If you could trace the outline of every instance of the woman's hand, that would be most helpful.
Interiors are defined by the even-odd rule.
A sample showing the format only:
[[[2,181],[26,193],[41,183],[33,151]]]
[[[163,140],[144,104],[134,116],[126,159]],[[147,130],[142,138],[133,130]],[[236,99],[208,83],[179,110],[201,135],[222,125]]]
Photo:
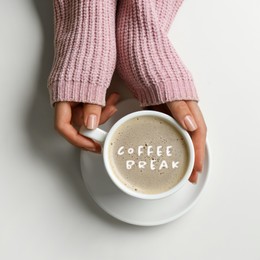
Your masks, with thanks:
[[[98,105],[92,104],[87,104],[72,102],[59,102],[55,103],[55,129],[68,141],[72,144],[82,149],[98,153],[102,150],[99,144],[90,139],[85,137],[78,132],[79,128],[83,125],[89,129],[94,129],[98,127],[98,125],[105,123],[117,110],[115,106],[119,99],[119,95],[116,93],[112,93],[107,100],[106,105],[102,110],[102,107]]]
[[[207,128],[204,119],[197,102],[193,101],[172,101],[174,102],[169,102],[165,105],[154,106],[151,108],[171,115],[178,121],[181,126],[189,132],[192,139],[195,151],[195,161],[193,170],[191,175],[189,179],[191,183],[196,183],[198,178],[198,173],[202,171],[204,161],[205,153],[206,138]]]

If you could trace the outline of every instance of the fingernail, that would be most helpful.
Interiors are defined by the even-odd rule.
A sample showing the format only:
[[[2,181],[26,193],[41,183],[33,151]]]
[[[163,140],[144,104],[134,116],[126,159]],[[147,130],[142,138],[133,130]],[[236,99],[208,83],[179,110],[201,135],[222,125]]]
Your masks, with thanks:
[[[197,129],[197,125],[196,123],[191,116],[187,115],[184,119],[184,123],[188,131],[195,131]]]
[[[97,115],[93,114],[91,114],[88,116],[87,123],[87,128],[92,130],[93,129],[97,128]]]

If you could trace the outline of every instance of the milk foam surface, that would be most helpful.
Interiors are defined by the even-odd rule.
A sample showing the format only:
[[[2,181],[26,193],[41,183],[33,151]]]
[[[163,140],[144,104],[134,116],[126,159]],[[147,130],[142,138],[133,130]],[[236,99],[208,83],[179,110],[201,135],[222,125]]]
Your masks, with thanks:
[[[147,194],[156,194],[167,191],[177,184],[184,176],[188,166],[189,155],[187,146],[181,135],[175,127],[162,119],[154,116],[139,116],[139,117],[129,120],[119,127],[114,134],[109,146],[110,162],[112,168],[119,179],[128,187],[136,191]]]

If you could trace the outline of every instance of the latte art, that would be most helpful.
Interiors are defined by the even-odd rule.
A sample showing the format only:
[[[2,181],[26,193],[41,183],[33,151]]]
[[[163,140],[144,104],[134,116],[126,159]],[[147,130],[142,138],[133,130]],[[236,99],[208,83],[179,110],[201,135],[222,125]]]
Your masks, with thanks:
[[[110,143],[108,151],[110,164],[117,178],[129,188],[136,191],[147,194],[156,194],[164,192],[176,186],[186,173],[189,157],[187,145],[178,131],[174,126],[160,118],[150,115],[146,115],[131,119],[122,124],[114,133]]]
[[[169,166],[166,160],[162,160],[162,161],[159,165],[157,161],[158,160],[151,159],[150,161],[146,160],[147,161],[141,161],[127,160],[126,163],[126,168],[127,170],[131,170],[135,164],[137,165],[139,169],[144,169],[150,166],[150,170],[152,171],[156,169],[157,166],[159,170],[160,170],[164,168],[169,168]],[[163,146],[161,145],[156,147],[156,154],[154,151],[153,146],[144,146],[140,145],[135,151],[135,149],[131,147],[127,149],[128,154],[132,154],[136,151],[137,155],[139,156],[143,154],[145,154],[148,156],[152,155],[155,153],[157,157],[161,157],[163,153],[162,150]],[[167,157],[172,156],[172,146],[166,146],[166,151],[165,153]],[[179,161],[172,161],[171,164],[171,168],[173,169],[178,168]],[[121,146],[118,150],[117,155],[124,155],[124,146]]]
[[[127,151],[128,154],[132,154],[135,152],[136,152],[138,156],[145,153],[149,156],[156,153],[157,156],[161,156],[162,154],[162,145],[160,145],[156,147],[156,152],[153,146],[148,145],[150,146],[144,145],[146,146],[139,145],[136,150],[132,147],[128,148]],[[171,146],[166,146],[166,155],[171,157],[172,153],[171,151],[173,147]],[[125,149],[127,149],[123,146],[121,146],[118,150],[117,154],[119,155],[123,155],[125,153]]]
[[[166,160],[164,160],[158,164],[158,162],[156,166],[156,164],[157,160],[153,160],[153,159],[149,161],[151,162],[144,161],[140,161],[136,162],[133,160],[127,160],[126,163],[126,169],[129,170],[133,169],[133,166],[137,165],[139,169],[147,169],[148,166],[151,171],[158,169],[156,170],[162,170],[163,168],[168,169],[169,167],[169,166]],[[170,167],[173,169],[178,168],[178,166],[179,162],[172,161]]]

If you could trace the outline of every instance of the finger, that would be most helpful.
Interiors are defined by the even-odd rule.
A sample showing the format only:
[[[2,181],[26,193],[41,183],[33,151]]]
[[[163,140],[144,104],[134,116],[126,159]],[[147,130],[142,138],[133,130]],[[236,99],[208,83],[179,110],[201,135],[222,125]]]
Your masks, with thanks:
[[[59,102],[55,103],[55,127],[60,128],[61,125],[70,123],[72,116],[72,111],[71,104],[68,102]]]
[[[196,123],[197,121],[198,125],[200,125],[206,128],[206,126],[204,118],[197,102],[193,101],[186,101],[186,103],[188,106],[194,117],[195,119],[196,117]]]
[[[94,129],[98,127],[100,118],[101,112],[102,109],[100,105],[90,104],[83,104],[83,119],[85,127],[89,129]]]
[[[107,100],[106,105],[103,109],[100,117],[100,121],[99,123],[100,125],[105,123],[113,114],[117,112],[116,104],[117,104],[120,98],[119,94],[118,93],[114,93],[110,95]]]
[[[100,119],[100,120],[99,124],[101,125],[103,124],[117,112],[117,108],[113,106],[108,106],[110,107],[105,107],[101,114]]]
[[[106,106],[111,106],[111,105],[113,106],[117,104],[120,98],[120,95],[119,94],[115,92],[116,93],[112,93],[111,96],[110,94],[106,102]]]
[[[55,127],[58,132],[67,140],[72,144],[78,147],[86,150],[90,150],[94,152],[100,152],[100,148],[98,144],[95,143],[91,140],[80,135],[76,130],[71,124],[71,119],[72,115],[71,106],[68,102],[60,102],[55,105]]]
[[[197,130],[191,133],[191,137],[194,145],[195,155],[195,160],[194,169],[197,171],[201,172],[203,168],[203,165],[205,156],[206,138],[207,132],[207,128],[202,114],[197,103],[195,102],[189,102],[187,103],[198,124],[198,126]]]
[[[180,123],[183,128],[191,132],[196,130],[198,126],[186,102],[184,101],[175,101],[171,102],[168,102],[167,105],[170,110],[173,117]]]
[[[200,128],[197,129],[199,130],[197,130],[191,134],[191,136],[193,143],[195,152],[195,156],[194,169],[197,171],[201,172],[203,168],[204,159],[205,155],[206,135],[205,131]]]
[[[198,172],[195,170],[193,170],[191,175],[189,179],[190,182],[196,184],[198,179]]]
[[[78,128],[82,126],[84,124],[83,117],[83,105],[82,103],[76,106],[77,107],[72,108],[72,116],[71,123],[74,127]]]

